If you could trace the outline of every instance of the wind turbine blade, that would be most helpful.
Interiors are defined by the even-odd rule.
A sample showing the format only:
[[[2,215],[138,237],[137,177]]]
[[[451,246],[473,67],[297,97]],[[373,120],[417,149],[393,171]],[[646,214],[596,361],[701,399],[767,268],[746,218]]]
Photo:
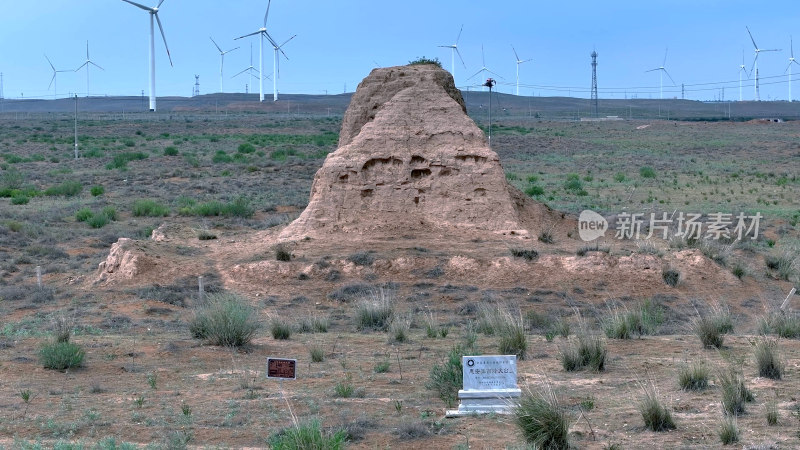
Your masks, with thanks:
[[[511,46],[515,56],[517,62],[521,61],[520,60],[516,51],[512,44]]]
[[[74,71],[76,72],[83,68],[83,67],[88,65],[90,62],[91,61],[86,61],[85,63],[80,66],[76,69]]]
[[[653,68],[655,69],[646,70],[645,73],[649,72],[658,71],[656,70],[661,70],[661,68]]]
[[[787,67],[784,72],[784,74],[786,74],[791,66],[792,65],[791,61],[787,66]]]
[[[760,52],[766,52],[781,51],[781,49],[761,49]]]
[[[232,76],[231,78],[233,78],[246,72],[250,70],[252,68],[250,67],[249,67]]]
[[[285,41],[279,46],[277,47],[281,48],[287,43],[293,39],[297,35],[294,35]]]
[[[455,51],[461,61],[464,68],[465,70],[466,68],[466,66],[462,56],[459,51],[458,48],[454,48]]]
[[[52,63],[49,59],[49,58],[46,54],[44,55],[48,62],[54,72],[56,71],[56,70]]]
[[[799,65],[800,65],[797,60],[792,60],[792,63]]]
[[[264,18],[264,28],[266,28],[266,25],[268,16],[271,3],[271,0],[268,1],[268,5]]]
[[[758,48],[757,44],[755,42],[751,32],[750,31],[748,26],[746,26],[747,31],[750,37],[755,49],[757,50]]]
[[[754,58],[753,63],[751,66],[751,68],[750,73],[752,74],[754,70],[755,65],[758,57],[758,53],[757,52]]]
[[[247,34],[236,38],[233,40],[236,40],[251,36],[262,33],[261,32],[260,30],[249,34]]]
[[[472,79],[473,78],[485,70],[483,67],[482,69],[481,69],[477,72],[467,79],[468,80]]]
[[[493,74],[499,78],[501,79],[505,79],[505,78],[495,72],[492,71],[488,69],[486,69],[487,72]]]
[[[160,8],[163,3],[166,0],[160,0],[157,6],[156,7],[156,8]]]
[[[235,47],[235,48],[225,51],[224,54],[226,54],[236,50],[240,48],[241,47]]]
[[[675,86],[675,82],[669,74],[667,70],[665,69],[661,69],[663,70],[666,75],[667,73],[667,75],[672,82],[673,86]]]
[[[454,45],[458,46],[457,45],[463,30],[463,24],[462,24],[456,40]]]
[[[102,67],[93,62],[89,61],[87,63],[92,65],[102,70],[105,70]]]
[[[152,8],[143,5],[129,0],[121,0],[123,1],[138,7],[144,10],[148,11],[152,11]]]
[[[56,78],[56,73],[54,70],[53,77],[51,79],[50,84],[48,86],[48,90],[49,90],[53,83]]]
[[[261,33],[266,36],[268,40],[273,47],[274,48],[278,48],[278,45],[268,32],[264,31]]]
[[[159,17],[157,13],[155,14],[154,14],[157,21],[162,38],[164,42],[166,51],[171,65],[172,66],[174,67],[173,63],[171,59],[170,51],[169,51],[162,24]],[[164,0],[162,0],[163,3]]]
[[[666,61],[667,57],[668,48],[666,48],[665,51],[664,59],[663,60],[662,67],[665,66]]]
[[[520,64],[532,61],[534,59],[530,58],[532,59],[525,60],[520,62]]]
[[[218,45],[213,39],[211,36],[210,39],[215,46],[218,50],[220,53],[224,53],[220,47]]]
[[[439,45],[436,47],[449,48],[455,48],[451,45]]]

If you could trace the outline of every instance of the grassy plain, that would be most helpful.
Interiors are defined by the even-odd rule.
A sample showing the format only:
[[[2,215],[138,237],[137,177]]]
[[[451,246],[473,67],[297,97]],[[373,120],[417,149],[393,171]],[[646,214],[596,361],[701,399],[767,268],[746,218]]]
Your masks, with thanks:
[[[703,274],[682,273],[688,281],[673,288],[661,282],[661,264],[675,263],[669,243],[659,242],[653,252],[657,267],[654,280],[632,271],[630,292],[603,285],[602,274],[546,286],[534,278],[559,277],[536,264],[547,258],[575,258],[582,242],[529,243],[538,255],[529,259],[512,256],[508,242],[495,237],[457,243],[404,239],[362,248],[340,241],[313,250],[302,243],[288,249],[288,262],[277,261],[275,248],[258,246],[254,236],[267,236],[295,217],[307,203],[313,175],[337,144],[339,117],[175,115],[152,121],[79,120],[80,159],[73,160],[72,119],[58,116],[24,120],[0,119],[0,399],[0,445],[11,448],[62,445],[109,448],[124,442],[161,447],[267,447],[270,437],[294,423],[318,419],[326,431],[346,430],[351,448],[447,448],[524,447],[523,439],[509,416],[443,419],[445,402],[426,386],[432,366],[443,363],[452,347],[472,341],[478,353],[497,353],[503,336],[475,330],[482,317],[480,305],[505,305],[525,318],[527,350],[519,366],[520,382],[535,386],[548,379],[572,420],[570,439],[578,448],[717,447],[723,419],[721,373],[731,366],[740,371],[755,399],[737,419],[741,445],[786,448],[800,446],[800,340],[779,339],[785,369],[780,380],[760,378],[752,350],[765,307],[774,308],[797,281],[800,236],[800,123],[632,121],[554,122],[505,117],[493,131],[493,141],[510,183],[556,209],[575,214],[587,208],[609,215],[625,212],[760,212],[764,217],[760,239],[738,244]],[[569,339],[554,331],[567,323],[575,334],[577,310],[597,334],[610,313],[605,300],[631,308],[648,299],[665,315],[656,332],[626,340],[609,338],[605,371],[564,371],[558,357]],[[236,351],[193,340],[188,325],[194,314],[198,274],[204,275],[205,291],[237,290],[251,300],[263,325],[250,346]],[[147,243],[151,232],[166,222],[191,232],[162,258],[177,258],[188,264],[183,276],[156,276],[108,285],[93,283],[98,265],[121,236]],[[63,314],[72,318],[72,339],[87,351],[82,367],[59,371],[44,369],[37,358],[40,346],[51,339]],[[732,308],[735,324],[720,350],[705,349],[689,327],[692,317],[710,312],[708,304],[720,301]],[[380,286],[393,292],[393,315],[408,326],[359,327],[359,301]],[[675,430],[661,433],[646,430],[638,409],[642,383],[654,383],[677,425]],[[449,263],[460,254],[507,263],[511,274],[497,281],[468,280]],[[282,384],[263,378],[265,356],[297,357],[300,376]],[[678,383],[682,366],[700,360],[712,367],[708,389],[683,391]],[[283,277],[233,280],[223,269],[238,265],[282,265]],[[608,252],[589,249],[583,262],[641,255],[639,242],[611,242]],[[295,327],[287,340],[272,336],[269,325],[277,314]],[[327,320],[326,332],[301,332],[300,321]],[[391,268],[400,257],[418,262],[409,272]],[[788,258],[790,266],[783,273],[769,258]],[[767,413],[777,410],[777,425],[767,425]],[[36,287],[36,267],[41,266],[43,287]]]

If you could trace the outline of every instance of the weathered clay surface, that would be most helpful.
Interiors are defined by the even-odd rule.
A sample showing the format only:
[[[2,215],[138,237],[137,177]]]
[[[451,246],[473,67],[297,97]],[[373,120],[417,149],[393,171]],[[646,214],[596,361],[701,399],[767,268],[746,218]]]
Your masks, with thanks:
[[[449,73],[435,66],[421,65],[375,69],[360,85],[344,118],[339,148],[328,157],[314,178],[309,205],[301,215],[281,233],[281,239],[296,239],[320,233],[386,231],[406,232],[434,228],[465,228],[498,232],[513,231],[524,236],[534,223],[540,214],[550,214],[550,210],[531,201],[507,183],[497,155],[489,147],[483,133],[467,115],[462,98]]]

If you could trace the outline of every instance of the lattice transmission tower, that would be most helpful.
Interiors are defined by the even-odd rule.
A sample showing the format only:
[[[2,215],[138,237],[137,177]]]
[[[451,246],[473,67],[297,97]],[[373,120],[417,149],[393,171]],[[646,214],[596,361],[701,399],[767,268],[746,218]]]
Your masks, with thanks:
[[[200,94],[199,86],[200,88],[199,79],[199,75],[195,75],[196,81],[194,87],[192,97],[193,95],[193,97],[201,95]]]
[[[591,94],[591,98],[593,105],[595,117],[598,113],[598,104],[597,81],[597,76],[596,72],[597,64],[597,57],[598,55],[596,51],[591,52],[592,62],[592,79]]]

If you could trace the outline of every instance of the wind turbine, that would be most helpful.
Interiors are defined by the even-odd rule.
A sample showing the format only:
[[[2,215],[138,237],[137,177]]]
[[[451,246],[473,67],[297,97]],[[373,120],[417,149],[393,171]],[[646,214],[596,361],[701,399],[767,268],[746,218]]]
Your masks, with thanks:
[[[513,46],[514,45],[511,45],[516,59],[516,95],[519,96],[519,66],[523,63],[527,62],[532,61],[532,59],[522,60],[521,61],[519,57]]]
[[[283,46],[297,36],[294,35],[285,41],[280,45],[276,45],[273,43],[274,56],[273,67],[273,101],[277,101],[278,97],[277,84],[277,80],[279,76],[280,71],[279,62],[279,51],[288,61],[288,57],[282,49]]]
[[[746,26],[749,35],[754,46],[755,54],[753,65],[753,68],[751,69],[751,73],[755,73],[754,81],[755,99],[756,101],[760,101],[759,84],[759,79],[757,61],[760,52],[779,51],[781,50],[777,49],[760,49],[757,45],[748,27]]]
[[[53,75],[51,79],[49,86],[48,84],[48,89],[49,91],[50,87],[54,85],[54,98],[57,99],[57,73],[66,72],[71,72],[71,70],[57,70],[49,59],[45,53],[45,57],[50,65],[53,71]]]
[[[745,63],[745,60],[744,51],[743,49],[742,56],[742,64],[738,67],[740,67],[739,74],[739,99],[740,103],[743,99],[742,96],[742,72],[744,72],[748,77],[749,79],[749,74],[747,74]]]
[[[667,74],[667,75],[672,82],[674,87],[675,83],[665,68],[666,59],[667,57],[668,47],[665,51],[663,62],[661,66],[647,71],[645,72],[651,72],[656,70],[660,71],[660,98],[663,99],[663,74]]]
[[[263,26],[256,31],[236,38],[236,40],[255,35],[259,35],[260,63],[260,73],[264,73],[263,58],[263,40],[265,36],[273,46],[280,48],[268,33],[266,27],[271,0],[269,0],[267,9],[264,17]],[[259,101],[264,102],[263,85],[263,77],[260,77],[259,96]]]
[[[787,70],[789,73],[789,102],[792,103],[792,64],[800,65],[793,56],[793,45],[791,35],[790,37],[790,54],[789,63],[785,72],[785,74]]]
[[[455,56],[457,53],[465,69],[467,68],[462,57],[458,49],[457,45],[463,30],[463,23],[459,32],[456,40],[454,44],[450,45],[440,45],[437,47],[447,48],[451,48],[451,73],[455,81]]]
[[[487,72],[496,76],[499,78],[504,79],[503,77],[496,73],[488,69],[485,65],[485,59],[483,45],[481,46],[482,58],[482,66],[480,70],[467,79],[468,80],[472,79],[473,78],[483,72]]]
[[[223,51],[215,41],[210,37],[212,42],[218,50],[220,54],[220,93],[224,92],[223,89],[223,74],[224,58],[225,54],[226,54],[240,48],[241,47],[237,47],[226,51]]]
[[[236,77],[246,72],[248,73],[252,81],[253,76],[253,72],[255,72],[259,74],[259,78],[261,78],[261,74],[253,65],[252,44],[251,42],[250,49],[250,66],[241,71],[230,78],[232,78]],[[269,78],[268,75],[267,78]]]
[[[86,61],[74,71],[78,72],[81,68],[86,67],[87,84],[87,90],[86,97],[90,97],[89,80],[89,66],[92,65],[104,71],[104,69],[92,61],[89,56],[89,48],[88,41],[87,39],[86,50]]]
[[[155,69],[155,48],[154,25],[154,20],[158,22],[158,26],[160,31],[171,66],[173,65],[160,18],[158,16],[159,9],[165,0],[159,0],[158,6],[152,7],[148,7],[130,0],[121,0],[138,7],[146,11],[150,14],[150,48],[149,53],[150,59],[149,63],[150,89],[149,107],[150,111],[156,111]]]

